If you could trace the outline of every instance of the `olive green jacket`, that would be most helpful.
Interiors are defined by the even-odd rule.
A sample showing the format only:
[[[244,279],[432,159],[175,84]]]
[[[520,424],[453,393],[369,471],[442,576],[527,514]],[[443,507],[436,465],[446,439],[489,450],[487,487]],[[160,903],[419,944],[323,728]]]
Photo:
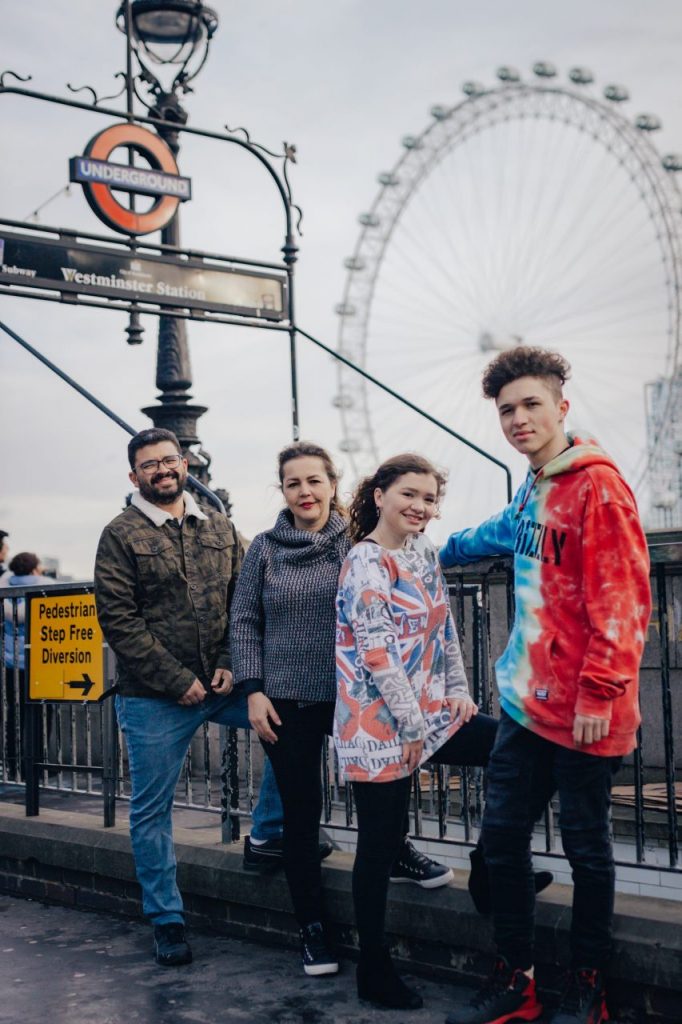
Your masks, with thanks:
[[[97,551],[94,580],[98,616],[105,638],[116,655],[118,688],[123,696],[180,698],[197,677],[207,688],[216,668],[231,668],[228,613],[243,553],[234,524],[222,514],[205,515],[186,492],[184,517],[181,525],[156,506],[149,505],[135,493],[133,503],[104,528]]]

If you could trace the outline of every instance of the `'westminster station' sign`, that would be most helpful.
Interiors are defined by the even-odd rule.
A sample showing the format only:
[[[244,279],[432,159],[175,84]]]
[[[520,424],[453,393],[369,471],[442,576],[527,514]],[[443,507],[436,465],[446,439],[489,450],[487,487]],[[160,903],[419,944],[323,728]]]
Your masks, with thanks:
[[[204,260],[179,259],[175,256],[150,257],[105,247],[4,232],[0,224],[0,283],[44,290],[135,302],[257,317],[275,321],[285,318],[285,275],[208,264]]]

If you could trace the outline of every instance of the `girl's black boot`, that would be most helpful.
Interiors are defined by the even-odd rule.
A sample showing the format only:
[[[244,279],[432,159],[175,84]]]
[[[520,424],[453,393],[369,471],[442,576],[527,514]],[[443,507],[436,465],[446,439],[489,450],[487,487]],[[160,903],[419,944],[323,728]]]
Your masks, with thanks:
[[[394,1009],[420,1009],[423,1005],[422,997],[403,982],[396,971],[387,948],[383,948],[371,954],[361,952],[360,961],[357,968],[357,985],[359,998],[370,1001],[383,1007]]]

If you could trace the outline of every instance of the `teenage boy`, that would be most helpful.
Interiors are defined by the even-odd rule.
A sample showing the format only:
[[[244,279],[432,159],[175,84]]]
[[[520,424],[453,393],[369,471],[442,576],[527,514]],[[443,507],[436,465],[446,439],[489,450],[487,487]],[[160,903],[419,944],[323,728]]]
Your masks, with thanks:
[[[482,841],[490,879],[497,958],[492,977],[467,1008],[448,1017],[448,1024],[495,1024],[537,1020],[543,1012],[536,994],[533,963],[534,891],[530,851],[534,807],[542,806],[558,792],[563,849],[572,867],[574,885],[569,982],[552,1024],[599,1024],[608,1020],[603,983],[611,946],[615,870],[609,828],[611,780],[623,757],[635,748],[638,723],[638,673],[651,606],[647,545],[632,492],[611,460],[594,441],[565,434],[565,419],[569,406],[561,391],[571,369],[562,356],[542,349],[518,347],[499,355],[483,372],[483,396],[495,400],[504,437],[529,460],[529,475],[509,506],[478,527],[454,533],[440,552],[444,568],[489,556],[514,554],[515,620],[506,649],[495,667],[501,707],[501,722],[489,764]]]

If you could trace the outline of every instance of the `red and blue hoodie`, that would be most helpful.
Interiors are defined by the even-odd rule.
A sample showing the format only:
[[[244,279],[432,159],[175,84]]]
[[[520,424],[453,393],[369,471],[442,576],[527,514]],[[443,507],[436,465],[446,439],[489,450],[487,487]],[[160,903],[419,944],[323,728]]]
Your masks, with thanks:
[[[443,567],[465,564],[490,556],[513,554],[516,604],[514,622],[505,651],[495,665],[501,707],[522,726],[563,747],[576,748],[571,734],[576,713],[610,718],[609,736],[579,750],[599,756],[620,756],[634,750],[639,722],[638,675],[651,608],[648,549],[632,492],[609,456],[594,441],[571,437],[571,446],[533,474],[532,470],[510,504],[502,512],[475,528],[454,532],[439,553]]]

